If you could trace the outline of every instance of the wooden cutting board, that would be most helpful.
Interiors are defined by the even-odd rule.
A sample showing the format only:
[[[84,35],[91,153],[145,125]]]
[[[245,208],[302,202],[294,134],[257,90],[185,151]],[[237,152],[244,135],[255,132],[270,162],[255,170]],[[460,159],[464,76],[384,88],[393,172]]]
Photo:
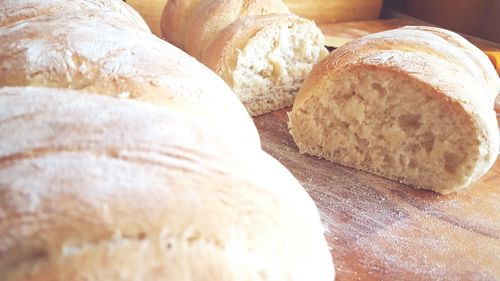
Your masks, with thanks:
[[[500,160],[485,177],[468,189],[457,194],[445,196],[426,191],[418,190],[383,178],[342,166],[310,156],[300,154],[287,129],[287,109],[254,118],[262,138],[263,149],[275,157],[289,169],[303,185],[318,205],[326,231],[326,236],[334,257],[338,281],[349,280],[500,280]]]
[[[379,177],[335,164],[299,153],[287,129],[287,109],[254,118],[260,132],[264,149],[283,163],[300,181],[318,205],[335,262],[338,281],[349,280],[500,280],[500,160],[487,176],[466,191],[448,196],[441,196],[431,192],[415,190],[404,185]],[[407,24],[405,20],[385,20],[350,23],[329,24],[320,26],[324,33],[349,39]],[[159,9],[165,0],[156,0],[146,3],[130,0],[128,2],[138,9],[154,30],[158,31]]]
[[[402,184],[306,155],[300,155],[287,128],[287,114],[289,108],[254,118],[262,139],[263,149],[278,159],[294,174],[307,190],[318,206],[326,229],[326,236],[334,257],[338,281],[349,280],[500,280],[500,160],[487,175],[468,189],[457,194],[444,196],[428,191],[416,190]],[[389,20],[321,25],[324,34],[348,38],[356,38],[366,34],[393,28],[407,24],[407,20]]]

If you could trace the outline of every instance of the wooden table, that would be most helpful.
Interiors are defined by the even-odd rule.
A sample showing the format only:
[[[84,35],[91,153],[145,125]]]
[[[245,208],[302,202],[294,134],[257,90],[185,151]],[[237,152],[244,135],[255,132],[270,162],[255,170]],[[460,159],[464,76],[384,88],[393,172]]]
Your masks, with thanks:
[[[300,155],[287,129],[287,109],[254,118],[261,135],[263,149],[281,161],[300,181],[318,205],[324,223],[327,230],[326,235],[334,258],[338,281],[347,280],[500,280],[500,160],[485,177],[468,189],[457,194],[444,196],[431,192],[413,189],[402,184],[306,155]]]

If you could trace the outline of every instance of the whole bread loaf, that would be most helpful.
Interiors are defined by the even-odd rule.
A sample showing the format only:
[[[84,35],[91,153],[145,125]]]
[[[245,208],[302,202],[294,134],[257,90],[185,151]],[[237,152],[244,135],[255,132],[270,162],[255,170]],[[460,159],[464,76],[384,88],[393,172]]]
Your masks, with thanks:
[[[251,115],[259,115],[291,105],[296,94],[303,81],[311,69],[327,52],[324,46],[324,38],[321,32],[313,22],[290,14],[285,4],[280,0],[197,0],[191,1],[171,0],[166,4],[162,17],[162,33],[165,39],[192,55],[222,77],[227,82],[242,101]]]
[[[372,172],[420,188],[428,189],[445,194],[462,189],[485,174],[497,159],[499,148],[499,131],[494,110],[494,100],[500,89],[500,80],[485,54],[459,35],[439,28],[410,26],[367,36],[338,48],[314,68],[301,89],[290,114],[290,131],[301,152],[325,158],[341,164]]]
[[[192,115],[176,110],[143,103],[71,91],[45,88],[1,88],[0,93],[0,247],[0,279],[4,281],[23,280],[228,280],[334,280],[331,260],[315,205],[296,179],[278,162],[264,153],[242,152],[241,145],[224,139],[219,132],[203,126]]]
[[[158,38],[123,14],[129,8],[121,0],[83,1],[50,0],[46,1],[0,1],[0,10],[5,11],[18,3],[21,16],[0,27],[0,281],[63,280],[111,281],[116,280],[305,280],[309,279],[331,281],[334,277],[334,269],[317,209],[311,199],[297,181],[281,164],[261,150],[259,136],[248,113],[224,81],[206,67],[175,47]]]

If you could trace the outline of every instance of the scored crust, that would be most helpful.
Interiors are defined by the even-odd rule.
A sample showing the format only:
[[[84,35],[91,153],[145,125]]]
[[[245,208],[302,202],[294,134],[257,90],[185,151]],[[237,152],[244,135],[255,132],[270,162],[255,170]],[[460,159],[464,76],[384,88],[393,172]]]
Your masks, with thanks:
[[[69,15],[37,18],[7,27],[0,28],[0,86],[23,86],[27,85],[77,89],[84,91],[145,101],[163,105],[177,107],[201,116],[204,122],[215,122],[227,126],[236,132],[234,136],[244,143],[249,142],[259,146],[260,142],[255,126],[240,102],[228,86],[216,75],[200,63],[177,48],[151,34],[120,24],[120,20],[113,12],[95,10],[86,12],[78,11]],[[96,18],[107,18],[106,22]],[[46,30],[52,30],[47,35]]]

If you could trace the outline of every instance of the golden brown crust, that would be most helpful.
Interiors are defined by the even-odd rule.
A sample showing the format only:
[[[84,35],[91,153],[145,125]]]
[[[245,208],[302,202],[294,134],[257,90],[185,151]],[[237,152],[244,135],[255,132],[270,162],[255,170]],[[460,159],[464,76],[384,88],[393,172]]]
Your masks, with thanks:
[[[259,280],[260,276],[268,276],[280,280],[333,280],[331,257],[322,234],[322,227],[314,204],[302,187],[284,167],[261,151],[244,151],[239,144],[221,137],[221,132],[201,126],[198,120],[188,114],[147,104],[63,90],[38,88],[2,88],[0,92],[0,218],[0,280],[28,280]]]
[[[489,87],[484,93],[490,95],[488,99],[494,99],[490,94],[500,88],[497,75],[485,55],[469,42],[457,34],[442,29],[431,27],[408,26],[394,30],[373,34],[347,44],[336,50],[316,66],[303,86],[303,93],[309,92],[308,87],[313,86],[320,80],[324,79],[323,77],[350,65],[358,65],[362,64],[384,66],[410,74],[417,79],[433,85],[439,85],[443,88],[455,87],[458,83],[445,83],[453,78],[442,79],[442,75],[454,76],[454,73],[442,73],[439,69],[442,63],[455,65],[459,72],[464,71],[470,75],[472,83],[476,83],[483,87]],[[474,91],[470,92],[449,90],[452,95],[462,94],[474,96]],[[296,101],[300,104],[307,94],[299,94]],[[395,57],[405,55],[413,56],[399,60]],[[483,99],[470,96],[466,98],[474,101]],[[439,63],[429,63],[429,61],[439,61]],[[436,60],[428,60],[429,56]]]
[[[289,13],[287,6],[280,0],[204,0],[186,1],[172,0],[166,4],[162,18],[162,33],[165,39],[184,50],[197,59],[201,60],[206,48],[208,48],[219,32],[238,19],[248,16],[269,14],[274,13]]]
[[[167,41],[181,49],[185,49],[184,40],[185,36],[187,32],[187,26],[192,12],[196,7],[201,0],[169,0],[166,4],[163,11],[161,18],[161,29],[163,38],[167,40]]]

